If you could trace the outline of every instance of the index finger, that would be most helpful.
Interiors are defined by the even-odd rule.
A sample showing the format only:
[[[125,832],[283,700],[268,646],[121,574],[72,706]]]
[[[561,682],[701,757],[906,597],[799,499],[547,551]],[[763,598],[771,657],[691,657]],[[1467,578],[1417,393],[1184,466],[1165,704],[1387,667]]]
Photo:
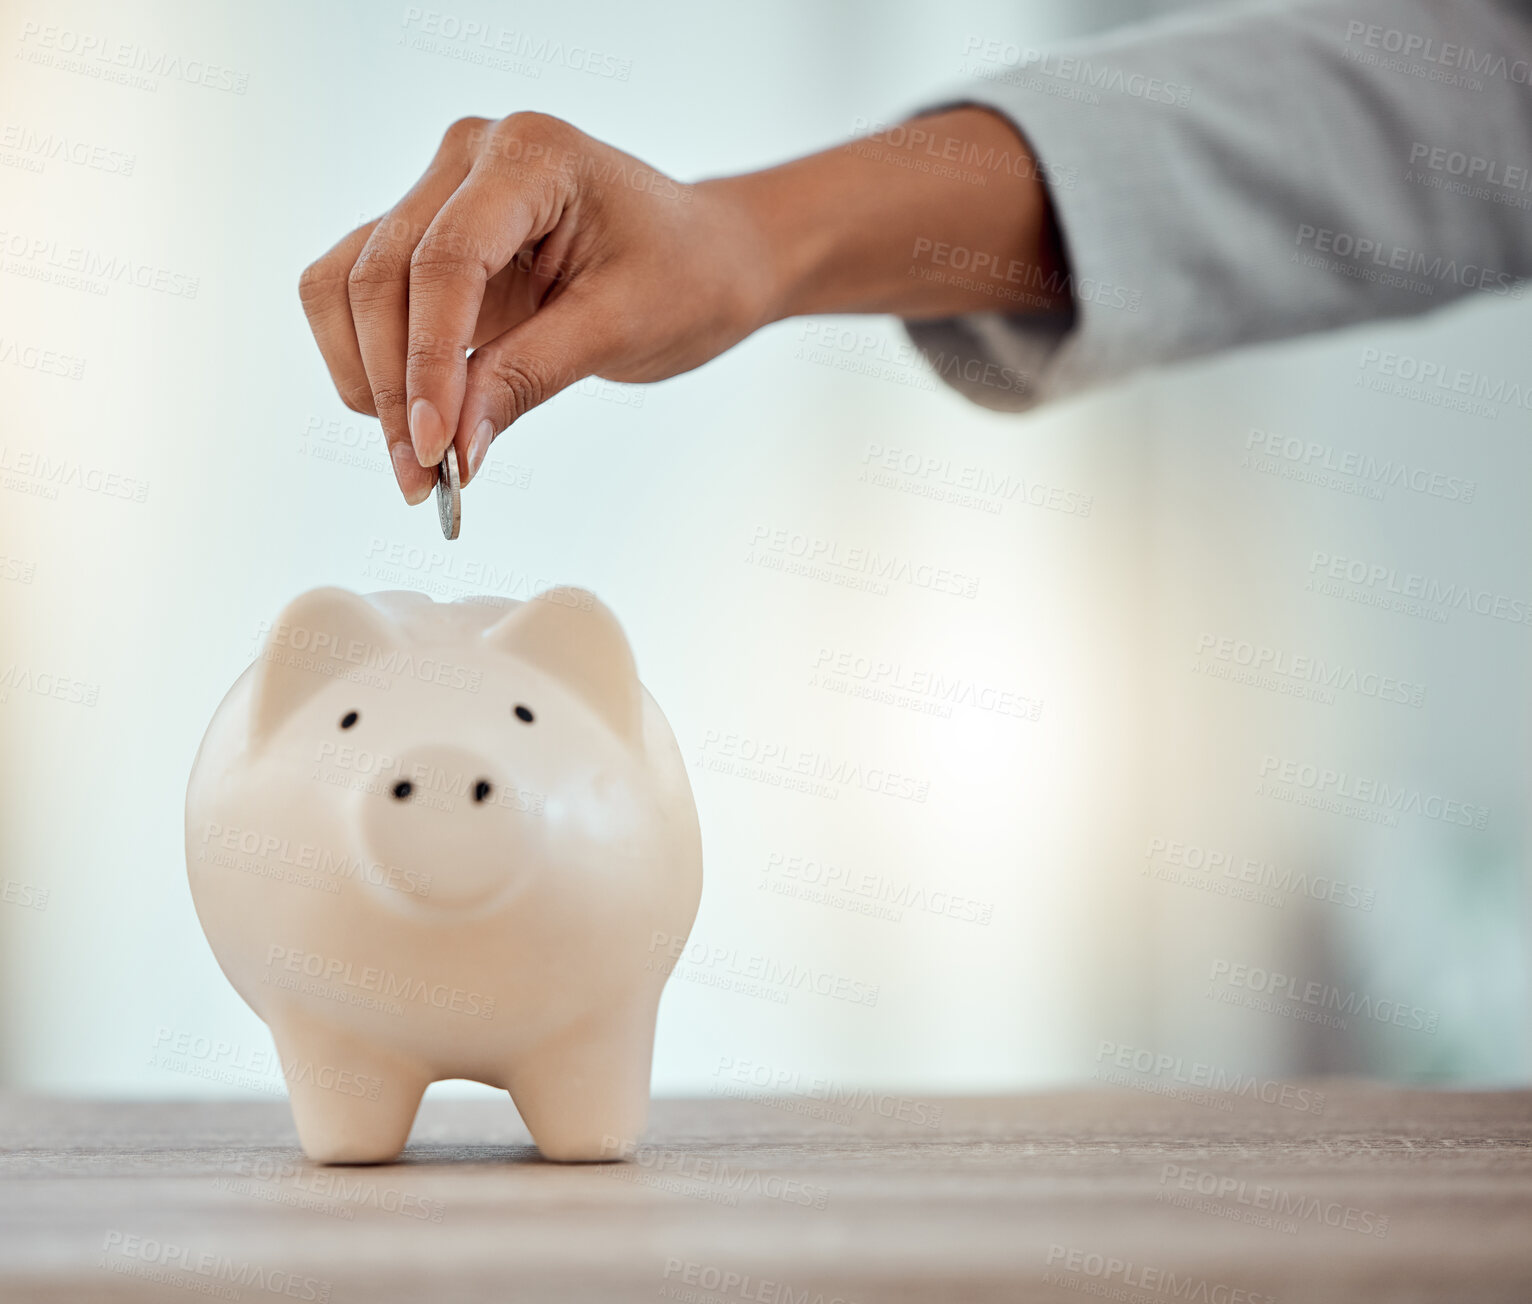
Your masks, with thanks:
[[[429,225],[411,258],[405,380],[406,402],[411,413],[422,399],[431,404],[440,420],[419,425],[428,438],[416,444],[416,456],[425,465],[438,463],[453,441],[460,418],[466,383],[468,350],[473,346],[487,283],[527,245],[551,231],[562,214],[566,198],[556,170],[536,164],[506,168],[494,151],[504,146],[506,136],[497,136]]]

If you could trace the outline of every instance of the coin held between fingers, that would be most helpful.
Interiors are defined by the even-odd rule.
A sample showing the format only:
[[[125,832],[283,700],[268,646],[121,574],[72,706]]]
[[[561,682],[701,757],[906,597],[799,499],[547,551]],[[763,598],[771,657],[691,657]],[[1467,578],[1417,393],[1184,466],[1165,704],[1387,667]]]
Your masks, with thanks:
[[[455,447],[449,445],[446,454],[439,465],[436,492],[439,519],[444,537],[448,540],[455,540],[459,536],[461,524],[461,482]]]

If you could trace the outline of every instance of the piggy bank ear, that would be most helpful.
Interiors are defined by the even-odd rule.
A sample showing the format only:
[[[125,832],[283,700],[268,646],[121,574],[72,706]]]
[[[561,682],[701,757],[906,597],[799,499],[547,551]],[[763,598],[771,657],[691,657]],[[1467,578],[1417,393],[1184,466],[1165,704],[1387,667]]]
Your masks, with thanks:
[[[636,747],[642,736],[641,692],[631,649],[613,613],[592,594],[579,588],[557,586],[516,607],[484,631],[483,638],[507,653],[532,663],[559,680],[595,710],[619,736]]]
[[[293,600],[277,618],[261,649],[252,696],[250,730],[252,742],[261,744],[308,699],[335,678],[323,669],[343,669],[394,645],[393,629],[369,602],[346,590],[329,587],[312,590]]]

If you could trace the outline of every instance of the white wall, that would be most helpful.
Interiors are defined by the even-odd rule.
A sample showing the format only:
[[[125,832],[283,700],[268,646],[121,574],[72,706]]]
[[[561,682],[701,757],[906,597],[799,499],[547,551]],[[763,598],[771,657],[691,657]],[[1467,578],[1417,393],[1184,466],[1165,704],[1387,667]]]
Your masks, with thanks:
[[[708,880],[695,937],[722,958],[678,969],[662,1010],[655,1085],[668,1092],[717,1090],[723,1060],[916,1091],[995,1089],[1089,1077],[1104,1039],[1277,1074],[1330,1065],[1425,1073],[1412,1041],[1307,1035],[1294,1021],[1208,1001],[1205,969],[1219,955],[1321,975],[1362,964],[1375,983],[1451,1007],[1456,1072],[1503,1078],[1526,1072],[1524,918],[1504,906],[1520,886],[1526,680],[1521,633],[1459,618],[1440,630],[1303,592],[1311,549],[1370,546],[1409,565],[1459,563],[1511,593],[1528,592],[1526,411],[1472,419],[1351,388],[1361,347],[1379,341],[1524,377],[1526,309],[1477,309],[1438,323],[1248,355],[1016,419],[975,411],[925,377],[886,321],[847,320],[847,351],[815,346],[812,323],[779,324],[697,373],[641,390],[585,385],[517,423],[466,497],[463,539],[443,545],[432,510],[400,503],[372,424],[346,411],[332,392],[296,302],[296,273],[337,236],[398,198],[455,116],[552,111],[686,179],[763,164],[847,137],[857,120],[901,113],[949,80],[971,34],[1044,41],[1142,8],[1130,5],[666,6],[666,22],[619,3],[460,5],[453,14],[608,50],[630,70],[625,81],[549,64],[507,73],[408,46],[404,5],[286,5],[122,15],[109,4],[7,4],[0,123],[133,158],[130,174],[50,159],[39,173],[0,153],[0,340],[64,355],[63,376],[0,359],[0,672],[14,666],[0,718],[0,1037],[4,1082],[28,1089],[159,1093],[275,1089],[264,1029],[226,986],[200,934],[185,885],[180,809],[189,762],[215,703],[255,651],[258,628],[299,591],[321,583],[466,595],[465,567],[488,564],[517,584],[590,586],[617,612],[689,758],[728,734],[904,772],[930,785],[922,803],[845,788],[830,801],[696,768]],[[1417,823],[1374,838],[1348,820],[1249,798],[1253,763],[1277,748],[1473,794],[1495,807],[1494,837],[1460,841]],[[1366,449],[1400,444],[1482,485],[1468,508],[1396,492],[1378,505],[1244,471],[1238,459],[1252,424]],[[1204,630],[1355,657],[1430,685],[1420,712],[1351,700],[1328,708],[1194,676],[1186,668]],[[1144,849],[1155,835],[1345,867],[1377,888],[1375,911],[1278,909],[1144,877]],[[905,586],[874,596],[761,567],[750,546],[761,526],[883,549],[978,577],[972,601]],[[1036,722],[963,707],[946,720],[811,685],[825,651],[970,677],[1043,703]],[[996,512],[934,501],[863,479],[869,447],[915,451],[1091,499],[1088,516],[1007,502]],[[893,890],[946,889],[989,909],[987,925],[908,908],[895,920],[764,890],[773,853],[877,875]],[[64,67],[28,22],[226,66],[249,79],[241,94],[160,76],[149,90]],[[878,991],[875,1005],[793,992],[785,1004],[714,985],[753,956],[814,966]],[[194,298],[114,281],[100,294],[37,277],[77,248],[197,282]],[[1432,941],[1469,873],[1501,921],[1493,948],[1460,922],[1450,951]],[[47,479],[61,465],[75,481],[126,483],[128,498]],[[41,696],[38,675],[53,675],[92,704]]]
[[[1532,462],[1532,369],[1527,364],[1528,304],[1468,305],[1431,319],[1358,331],[1189,369],[1154,386],[1152,525],[1151,718],[1154,835],[1340,882],[1335,899],[1289,899],[1280,911],[1258,900],[1222,900],[1194,887],[1156,882],[1157,1035],[1173,1047],[1217,1045],[1272,1071],[1361,1071],[1499,1082],[1524,1080],[1531,1069],[1527,846],[1530,626],[1439,601],[1401,610],[1382,605],[1415,574],[1507,615],[1532,605],[1532,524],[1523,506]],[[1262,967],[1432,1016],[1436,1031],[1354,1017],[1341,1028],[1209,1001],[1200,992],[1218,960]],[[1209,635],[1324,660],[1358,687],[1311,699],[1291,692],[1301,675],[1258,687],[1210,677],[1199,643]],[[1356,795],[1338,811],[1294,804],[1318,792],[1302,783],[1259,789],[1271,759],[1335,770]],[[1453,391],[1435,383],[1388,394],[1367,388],[1423,365],[1516,398],[1459,411],[1438,404]],[[1373,583],[1312,586],[1316,553],[1388,572]],[[1366,456],[1392,480],[1376,498],[1342,468]]]

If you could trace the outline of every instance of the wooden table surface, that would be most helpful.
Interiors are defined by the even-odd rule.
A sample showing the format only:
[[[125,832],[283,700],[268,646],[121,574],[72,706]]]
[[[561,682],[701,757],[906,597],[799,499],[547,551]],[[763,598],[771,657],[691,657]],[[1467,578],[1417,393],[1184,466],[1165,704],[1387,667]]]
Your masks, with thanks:
[[[383,1302],[669,1300],[703,1304],[831,1304],[835,1301],[1126,1300],[1149,1304],[1362,1301],[1532,1301],[1532,1093],[1429,1093],[1334,1082],[1308,1085],[1324,1094],[1323,1111],[1245,1099],[1181,1100],[1121,1089],[928,1102],[884,1098],[825,1108],[804,1099],[656,1101],[646,1145],[626,1164],[562,1167],[539,1162],[508,1101],[427,1100],[400,1165],[322,1169],[301,1161],[285,1102],[122,1103],[0,1099],[0,1299],[38,1301],[233,1299]]]

